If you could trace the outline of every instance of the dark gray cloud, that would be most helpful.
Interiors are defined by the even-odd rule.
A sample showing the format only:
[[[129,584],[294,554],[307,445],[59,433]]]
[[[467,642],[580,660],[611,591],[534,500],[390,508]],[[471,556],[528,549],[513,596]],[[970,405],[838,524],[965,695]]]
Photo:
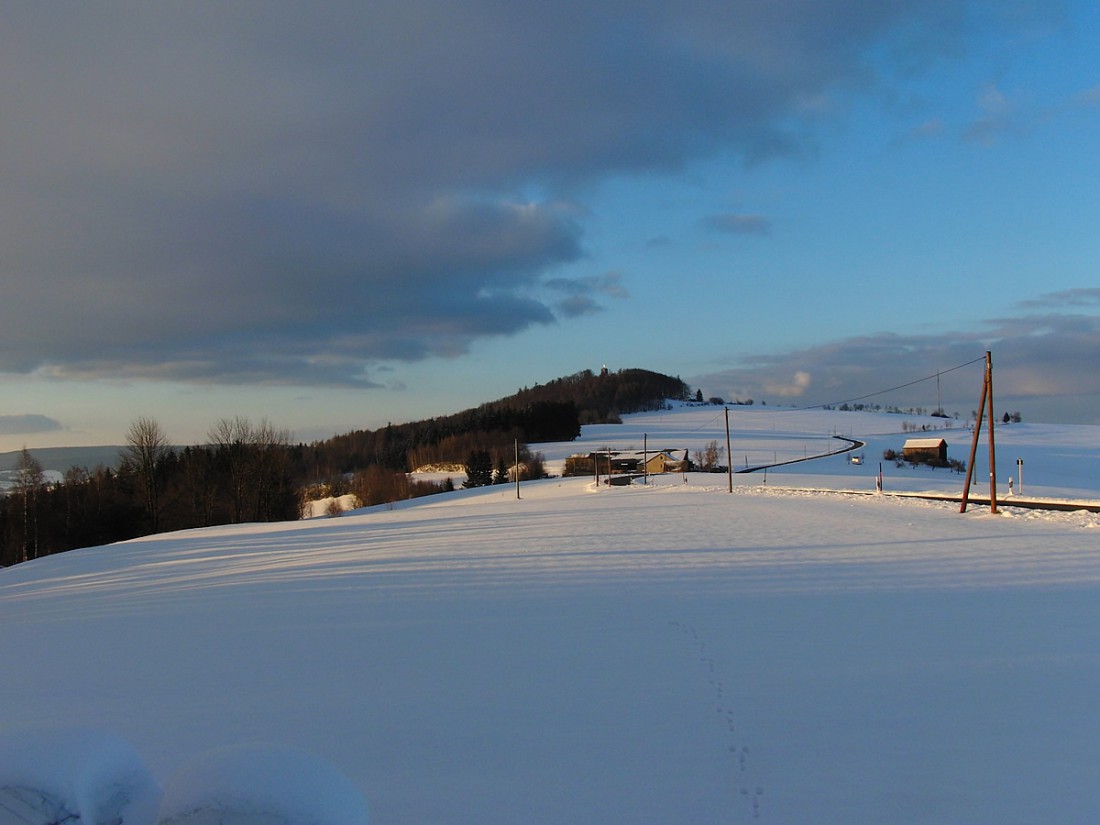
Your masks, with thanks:
[[[38,414],[20,414],[16,415],[0,415],[0,435],[6,436],[39,434],[60,431],[64,429],[60,422],[47,416]]]
[[[729,400],[747,400],[804,407],[855,401],[887,407],[934,409],[939,402],[947,412],[967,415],[978,406],[984,366],[981,362],[954,369],[977,359],[984,363],[984,352],[991,351],[994,365],[994,393],[997,416],[1006,411],[1019,411],[1036,420],[1100,424],[1100,374],[1094,366],[1100,362],[1100,316],[1049,312],[987,320],[971,332],[905,335],[888,333],[843,339],[816,347],[775,355],[742,357],[732,367],[689,380],[709,395],[721,395]]]
[[[955,37],[966,19],[960,4],[944,0],[627,3],[383,2],[102,3],[55,8],[29,3],[7,9],[0,37],[0,249],[0,371],[231,382],[371,384],[369,370],[380,361],[462,353],[474,341],[597,310],[606,294],[591,289],[544,300],[546,274],[585,255],[583,221],[567,198],[611,174],[673,170],[711,151],[729,151],[751,160],[800,150],[805,103],[836,87],[870,82],[869,50],[898,32],[930,56]],[[534,203],[520,192],[547,192]]]

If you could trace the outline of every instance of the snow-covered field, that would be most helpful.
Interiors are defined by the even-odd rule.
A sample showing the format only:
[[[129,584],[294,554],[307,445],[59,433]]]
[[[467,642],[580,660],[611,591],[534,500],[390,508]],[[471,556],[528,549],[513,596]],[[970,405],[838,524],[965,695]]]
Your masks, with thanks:
[[[595,488],[590,479],[551,479],[535,483],[469,490],[312,521],[196,530],[63,554],[0,571],[0,662],[0,786],[38,787],[90,821],[219,823],[360,822],[364,797],[375,825],[558,823],[1086,823],[1100,820],[1100,515],[982,507],[871,495],[838,495],[822,489],[873,490],[883,448],[901,448],[904,416],[732,408],[734,467],[835,450],[834,434],[868,441],[862,466],[838,456],[734,477],[698,473],[657,477],[645,486]],[[1023,458],[1026,496],[1100,500],[1100,428],[1017,424],[996,429],[1001,494]],[[689,407],[628,418],[624,425],[588,427],[576,444],[537,445],[552,466],[569,454],[598,448],[695,450],[725,435],[721,408]],[[962,475],[884,465],[884,490],[961,490]],[[27,803],[0,794],[0,824],[25,822]],[[971,435],[958,424],[945,433],[952,457],[967,460]],[[988,452],[982,438],[974,490],[988,491]]]

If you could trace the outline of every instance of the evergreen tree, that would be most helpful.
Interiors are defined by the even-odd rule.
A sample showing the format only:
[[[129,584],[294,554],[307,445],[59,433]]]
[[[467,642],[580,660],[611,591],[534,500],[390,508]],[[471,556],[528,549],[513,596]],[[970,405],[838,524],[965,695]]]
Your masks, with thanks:
[[[469,454],[465,466],[467,479],[464,483],[464,487],[470,488],[491,485],[493,467],[490,453],[486,450],[474,450]]]
[[[497,461],[493,476],[493,484],[506,484],[509,480],[509,472],[505,460],[501,456]]]

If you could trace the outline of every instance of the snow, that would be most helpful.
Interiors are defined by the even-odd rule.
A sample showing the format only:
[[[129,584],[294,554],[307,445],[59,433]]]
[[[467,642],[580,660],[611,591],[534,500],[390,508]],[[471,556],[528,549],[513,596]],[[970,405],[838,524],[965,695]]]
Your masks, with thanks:
[[[130,744],[166,795],[157,817],[174,822],[189,810],[221,810],[209,800],[231,798],[255,822],[360,822],[395,825],[444,823],[1091,822],[1100,817],[1100,706],[1100,547],[1098,514],[973,506],[872,494],[882,448],[904,442],[899,416],[732,408],[733,452],[752,464],[836,449],[835,434],[867,441],[864,466],[835,457],[735,476],[731,495],[725,474],[664,475],[623,488],[596,487],[587,477],[538,482],[467,490],[310,521],[197,529],[50,557],[0,571],[0,653],[10,677],[0,684],[0,788],[22,780],[21,767],[41,740],[15,728],[101,729]],[[1021,456],[1028,497],[1100,500],[1100,429],[1014,424],[996,429],[1001,493]],[[725,438],[722,408],[685,407],[585,429],[578,443],[535,446],[551,463],[593,449],[689,449]],[[890,465],[884,469],[886,491],[960,491],[959,474]],[[971,434],[957,424],[945,435],[951,456],[967,460]],[[39,783],[58,788],[72,772],[60,770]],[[974,489],[988,488],[988,467],[979,466]]]
[[[360,505],[358,499],[353,494],[345,494],[338,496],[329,496],[305,502],[302,509],[302,518],[309,519],[323,517],[330,517],[354,509]]]
[[[29,816],[42,815],[41,822],[60,821],[74,815],[90,825],[108,825],[120,819],[125,822],[152,822],[157,810],[162,792],[133,746],[109,732],[86,729],[61,730],[54,727],[9,726],[0,733],[0,820],[3,825],[23,825]]]
[[[366,805],[354,785],[313,754],[280,746],[233,746],[202,754],[176,771],[166,791],[160,813],[162,823],[174,825],[220,825],[228,821],[249,822],[307,822],[319,825],[367,825]]]

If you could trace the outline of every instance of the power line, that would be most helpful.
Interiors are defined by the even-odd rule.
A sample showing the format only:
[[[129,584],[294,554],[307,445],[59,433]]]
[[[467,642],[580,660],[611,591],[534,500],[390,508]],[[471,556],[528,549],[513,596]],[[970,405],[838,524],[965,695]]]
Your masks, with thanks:
[[[818,405],[796,408],[795,411],[821,409],[859,401],[897,391],[938,377],[943,374],[951,372],[985,361],[985,355],[954,367],[938,371],[930,375],[893,387],[858,397]]]

